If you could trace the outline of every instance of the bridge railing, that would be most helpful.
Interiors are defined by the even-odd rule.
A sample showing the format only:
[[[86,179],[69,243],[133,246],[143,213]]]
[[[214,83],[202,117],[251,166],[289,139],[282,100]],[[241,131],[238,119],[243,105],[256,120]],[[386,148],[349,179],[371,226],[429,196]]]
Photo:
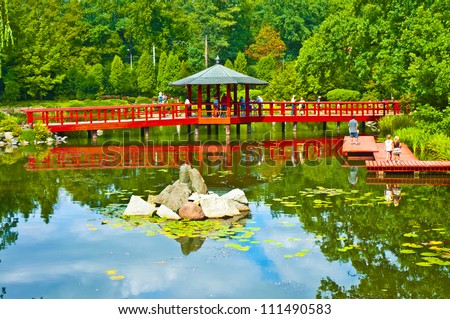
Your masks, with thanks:
[[[307,117],[326,116],[347,116],[351,115],[364,116],[380,116],[401,114],[400,102],[315,102],[303,102],[273,101],[258,103],[253,101],[244,105],[238,102],[233,102],[229,108],[221,105],[217,108],[211,103],[204,103],[200,107],[195,103],[190,104],[176,103],[152,104],[117,106],[78,107],[27,109],[23,110],[27,115],[29,125],[41,120],[44,125],[57,125],[86,123],[90,124],[97,123],[132,122],[171,119],[180,119],[202,117],[229,117],[246,118],[268,116],[274,117],[283,116],[303,116]]]

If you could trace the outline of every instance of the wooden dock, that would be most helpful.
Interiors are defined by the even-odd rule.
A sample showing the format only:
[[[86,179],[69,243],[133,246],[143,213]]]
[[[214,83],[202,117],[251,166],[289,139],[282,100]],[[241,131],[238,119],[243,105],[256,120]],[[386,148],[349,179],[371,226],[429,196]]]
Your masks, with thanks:
[[[345,136],[342,150],[342,154],[347,161],[359,161],[363,160],[368,172],[374,172],[378,174],[382,174],[387,172],[398,173],[415,173],[422,172],[445,173],[450,172],[450,161],[422,161],[418,160],[409,148],[404,144],[402,144],[402,153],[401,151],[400,161],[386,160],[386,153],[384,143],[376,143],[374,136],[359,136],[357,144],[352,144],[349,136]]]

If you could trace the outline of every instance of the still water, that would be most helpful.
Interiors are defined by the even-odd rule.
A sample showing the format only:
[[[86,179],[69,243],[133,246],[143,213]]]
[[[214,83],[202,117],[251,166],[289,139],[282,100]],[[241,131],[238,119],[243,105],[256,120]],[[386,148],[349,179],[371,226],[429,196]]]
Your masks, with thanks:
[[[342,142],[339,136],[323,138],[319,129],[309,126],[296,134],[280,135],[280,127],[267,125],[251,135],[232,133],[229,141],[220,130],[218,135],[193,137],[182,130],[179,135],[174,128],[151,129],[149,142],[140,137],[138,132],[107,132],[94,143],[84,138],[71,137],[69,143],[53,148],[22,147],[11,153],[0,153],[0,298],[327,298],[450,298],[450,224],[448,187],[428,184],[448,184],[448,176],[415,179],[410,176],[381,180],[369,175],[357,162],[353,167],[343,166],[338,151]],[[152,220],[125,220],[119,217],[130,196],[156,194],[178,178],[178,165],[187,161],[200,170],[210,190],[220,194],[236,187],[244,190],[250,202],[251,215],[238,221],[226,221],[193,225],[168,223]]]

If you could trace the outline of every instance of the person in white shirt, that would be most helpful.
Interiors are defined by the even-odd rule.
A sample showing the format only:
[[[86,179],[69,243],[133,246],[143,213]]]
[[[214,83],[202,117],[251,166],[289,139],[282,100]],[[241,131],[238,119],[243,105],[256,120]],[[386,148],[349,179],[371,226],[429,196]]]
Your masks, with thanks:
[[[385,143],[386,159],[387,160],[392,160],[393,142],[391,139],[391,135],[389,133],[386,137]]]

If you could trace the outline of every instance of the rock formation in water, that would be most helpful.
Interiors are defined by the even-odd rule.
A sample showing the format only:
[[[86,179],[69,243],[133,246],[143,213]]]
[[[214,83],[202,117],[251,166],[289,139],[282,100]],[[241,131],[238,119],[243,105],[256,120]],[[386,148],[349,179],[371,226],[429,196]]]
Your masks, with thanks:
[[[200,220],[206,218],[224,218],[242,215],[243,217],[249,213],[249,204],[244,192],[239,189],[233,189],[229,192],[221,196],[209,191],[205,182],[198,170],[185,164],[180,167],[179,179],[172,184],[167,186],[162,192],[155,197],[150,195],[147,202],[138,196],[132,196],[128,205],[124,212],[124,215],[151,215],[155,214],[168,219],[181,219]]]

